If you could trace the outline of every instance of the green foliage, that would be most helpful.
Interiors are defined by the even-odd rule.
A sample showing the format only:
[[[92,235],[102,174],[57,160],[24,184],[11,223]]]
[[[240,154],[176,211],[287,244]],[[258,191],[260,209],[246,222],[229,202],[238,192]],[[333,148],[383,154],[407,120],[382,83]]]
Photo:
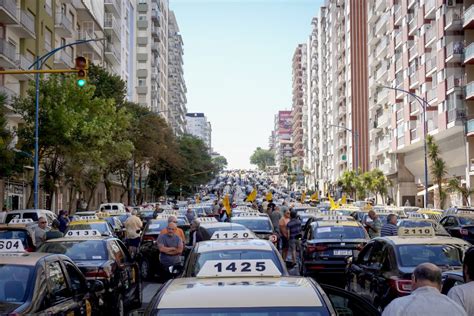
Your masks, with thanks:
[[[443,189],[443,181],[445,177],[448,173],[447,171],[447,167],[446,163],[441,157],[439,146],[436,144],[432,135],[427,135],[427,149],[428,157],[430,161],[430,172],[435,182],[438,186],[438,192],[440,200],[438,205],[435,207],[443,208],[446,198],[446,193]]]
[[[212,161],[215,166],[216,171],[219,172],[223,170],[227,167],[228,163],[226,158],[222,156],[218,156],[214,158],[213,157]]]
[[[256,165],[257,165],[260,170],[265,170],[267,166],[271,166],[275,164],[275,160],[273,151],[269,150],[266,150],[259,147],[258,146],[250,158],[250,163]]]
[[[461,180],[457,178],[453,178],[449,180],[447,189],[449,192],[453,192],[461,194],[463,203],[463,205],[468,206],[470,206],[469,197],[474,193],[474,189],[471,188],[461,183]]]
[[[377,169],[373,169],[373,170],[358,174],[352,170],[346,170],[338,181],[338,184],[342,187],[343,191],[355,199],[363,199],[370,195],[375,196],[376,202],[379,195],[382,197],[383,202],[385,202],[385,198],[388,193],[388,188],[392,185],[389,179],[385,176],[381,170]]]

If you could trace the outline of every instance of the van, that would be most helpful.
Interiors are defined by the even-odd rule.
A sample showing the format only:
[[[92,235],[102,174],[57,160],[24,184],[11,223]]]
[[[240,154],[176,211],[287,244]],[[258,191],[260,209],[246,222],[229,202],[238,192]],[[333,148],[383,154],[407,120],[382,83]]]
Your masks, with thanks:
[[[99,206],[99,211],[101,212],[105,212],[110,213],[108,212],[119,213],[125,213],[126,211],[125,205],[122,203],[104,203]]]
[[[25,219],[29,218],[33,220],[35,222],[37,222],[40,217],[45,217],[48,223],[48,226],[52,226],[51,225],[54,219],[57,219],[57,215],[51,211],[47,210],[39,209],[27,209],[25,210],[18,210],[10,211],[6,212],[6,215],[3,220],[2,223],[8,223],[13,219]]]

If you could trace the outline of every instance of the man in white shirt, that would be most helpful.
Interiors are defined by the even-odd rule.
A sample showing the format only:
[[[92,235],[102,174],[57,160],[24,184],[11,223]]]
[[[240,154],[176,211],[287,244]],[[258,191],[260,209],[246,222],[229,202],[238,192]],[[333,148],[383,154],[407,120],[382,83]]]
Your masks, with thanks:
[[[143,226],[143,224],[141,220],[137,215],[136,217],[137,212],[138,211],[134,210],[131,216],[126,220],[124,224],[126,231],[127,245],[128,243],[129,251],[133,257],[136,253],[137,249],[139,245],[140,240],[141,230]]]
[[[412,275],[412,285],[413,291],[409,296],[401,297],[394,300],[387,306],[383,312],[382,316],[403,316],[407,315],[414,316],[423,316],[427,315],[434,316],[443,316],[448,315],[467,316],[467,314],[460,305],[448,297],[440,293],[441,285],[441,272],[440,268],[433,264],[429,263],[422,263],[416,267]]]
[[[474,247],[470,247],[465,254],[463,265],[463,273],[465,284],[454,286],[449,292],[447,296],[462,306],[468,315],[474,315]]]

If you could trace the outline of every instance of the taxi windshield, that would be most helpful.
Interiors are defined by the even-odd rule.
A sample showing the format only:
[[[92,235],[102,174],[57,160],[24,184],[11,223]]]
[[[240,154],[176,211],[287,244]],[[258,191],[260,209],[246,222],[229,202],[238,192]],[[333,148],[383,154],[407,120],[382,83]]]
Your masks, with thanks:
[[[205,252],[197,254],[197,258],[196,262],[194,266],[193,277],[199,272],[204,263],[210,260],[252,260],[267,259],[272,260],[278,269],[283,273],[284,273],[283,267],[282,267],[278,258],[273,251],[253,250],[221,250],[219,251]]]
[[[98,223],[91,223],[77,224],[73,224],[68,227],[68,230],[98,230],[101,234],[108,233],[109,233],[108,229],[107,228],[107,223],[105,222],[102,222]]]
[[[272,228],[269,220],[265,218],[263,220],[259,219],[249,219],[237,218],[233,218],[231,222],[240,224],[253,231],[272,231]]]
[[[162,229],[166,228],[168,224],[167,220],[153,220],[151,221],[150,221],[144,233],[145,234],[159,234]]]
[[[19,239],[22,241],[23,245],[25,248],[28,247],[27,242],[27,238],[28,236],[26,231],[22,230],[0,230],[0,239]]]
[[[108,256],[104,241],[98,240],[85,240],[83,241],[73,241],[51,242],[44,243],[39,247],[38,252],[52,253],[59,254],[63,254],[69,257],[74,261],[87,260],[107,260]]]
[[[415,267],[420,264],[425,262],[429,262],[439,266],[462,266],[462,256],[463,250],[461,245],[437,245],[415,244],[410,245],[401,245],[397,247],[398,257],[399,257],[401,266],[406,267]]]
[[[215,308],[183,309],[169,309],[155,310],[151,315],[158,316],[182,316],[186,315],[213,316],[325,316],[329,314],[326,308],[321,306],[322,307],[272,307],[250,308],[241,307],[239,308]]]
[[[356,226],[324,226],[322,227],[314,227],[313,234],[313,239],[363,239],[367,237],[365,231],[362,227]]]
[[[203,227],[209,234],[210,235],[217,231],[247,231],[247,229],[245,226],[238,224],[226,226],[209,226]]]
[[[26,266],[12,265],[0,265],[0,302],[5,303],[22,303],[26,301],[28,293],[27,291],[32,285],[29,284],[31,275],[32,275],[33,267]]]
[[[474,225],[474,217],[459,217],[459,221],[461,225]]]

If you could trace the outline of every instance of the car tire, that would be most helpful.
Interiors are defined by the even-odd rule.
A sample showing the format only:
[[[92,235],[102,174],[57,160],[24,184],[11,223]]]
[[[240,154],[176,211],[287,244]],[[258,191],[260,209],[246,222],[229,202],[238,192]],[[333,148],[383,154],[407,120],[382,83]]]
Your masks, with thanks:
[[[150,263],[147,259],[143,259],[140,263],[140,270],[141,278],[144,280],[150,280],[153,276],[153,274],[152,269]]]
[[[134,308],[141,308],[143,300],[143,290],[142,285],[140,281],[138,281],[137,288],[135,291],[134,299],[133,300],[130,307],[133,309]]]
[[[125,314],[125,307],[123,298],[122,294],[118,294],[114,302],[114,304],[115,305],[111,306],[112,314],[118,316],[124,316]]]

